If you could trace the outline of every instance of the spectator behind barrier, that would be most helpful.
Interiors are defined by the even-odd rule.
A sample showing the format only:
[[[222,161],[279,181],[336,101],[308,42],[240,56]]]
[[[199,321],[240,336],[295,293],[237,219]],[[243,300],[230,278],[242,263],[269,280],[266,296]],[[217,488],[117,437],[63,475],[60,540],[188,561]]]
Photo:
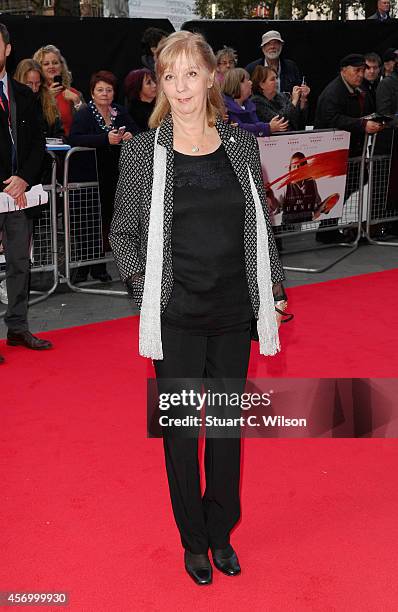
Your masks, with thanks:
[[[104,251],[109,250],[108,234],[113,212],[113,205],[119,172],[118,167],[121,143],[130,140],[139,130],[124,107],[113,102],[117,83],[115,75],[107,71],[100,71],[92,75],[90,82],[91,99],[88,104],[79,110],[74,117],[69,139],[71,146],[96,147],[99,188],[100,192]],[[106,269],[106,265],[103,263],[90,266],[90,273],[92,278],[104,282],[110,282],[111,278]],[[89,267],[79,268],[79,273],[74,282],[81,282],[87,279]]]
[[[390,19],[389,10],[390,12],[390,1],[388,0],[378,0],[377,3],[377,9],[375,13],[368,17],[368,19],[376,20],[384,22],[385,21],[389,19]]]
[[[362,87],[370,96],[372,100],[373,105],[376,106],[376,92],[379,82],[380,84],[381,66],[382,62],[380,56],[376,53],[373,52],[365,54],[365,60],[366,64],[364,76],[364,79],[362,83]]]
[[[228,114],[229,122],[236,124],[240,127],[258,136],[269,136],[271,132],[284,131],[288,129],[288,121],[274,117],[270,122],[259,121],[256,112],[256,106],[250,99],[252,91],[252,83],[246,70],[239,68],[235,68],[226,72],[224,81],[222,85],[222,90]]]
[[[148,69],[155,75],[155,60],[154,56],[156,52],[157,47],[159,43],[162,39],[167,37],[170,34],[163,30],[155,27],[148,27],[144,32],[141,41],[143,53],[141,57],[142,66]]]
[[[250,99],[256,104],[256,112],[260,121],[269,122],[275,117],[287,120],[289,124],[288,130],[300,130],[304,129],[307,115],[308,103],[308,96],[310,92],[310,88],[306,85],[298,86],[294,86],[291,98],[286,94],[277,92],[277,76],[275,71],[271,68],[258,65],[255,69],[252,77],[254,96]]]
[[[125,79],[124,86],[127,103],[128,112],[138,127],[141,132],[149,129],[148,124],[149,118],[154,108],[156,97],[156,82],[154,77],[150,70],[146,68],[134,70],[129,73]]]
[[[371,121],[362,118],[375,110],[370,96],[361,87],[363,81],[366,65],[364,56],[359,54],[350,54],[342,59],[340,65],[340,74],[324,88],[318,99],[314,124],[315,128],[329,128],[345,130],[351,132],[350,147],[350,156],[361,155],[365,133],[376,133],[382,129],[381,124]]]
[[[388,48],[383,54],[382,59],[383,57],[383,70],[382,68],[383,77],[391,76],[396,66],[397,61],[397,57],[393,48]]]
[[[251,77],[256,66],[259,65],[269,66],[275,70],[277,74],[277,91],[280,92],[292,93],[293,87],[302,83],[302,76],[296,63],[289,59],[280,58],[284,42],[279,32],[272,30],[262,35],[261,47],[264,57],[256,60],[249,64],[246,68]]]
[[[65,60],[58,48],[53,45],[47,45],[37,50],[34,55],[33,58],[41,67],[51,94],[53,95],[57,105],[66,136],[69,135],[74,113],[83,105],[83,99],[81,93],[71,87],[72,75],[68,68]],[[57,80],[61,77],[60,82]]]
[[[229,70],[236,67],[237,63],[237,54],[235,50],[230,47],[225,46],[216,53],[217,68],[216,69],[216,78],[221,85],[224,80],[225,73]]]
[[[46,138],[63,138],[65,134],[56,103],[53,96],[50,93],[40,66],[35,60],[28,58],[20,61],[16,69],[14,76],[15,80],[28,86],[39,100],[41,106],[43,118],[43,130]]]
[[[362,155],[365,133],[373,134],[382,130],[383,126],[375,121],[365,120],[363,117],[375,111],[371,98],[366,91],[361,89],[365,71],[365,56],[358,54],[350,54],[342,59],[340,63],[340,74],[328,84],[319,97],[316,111],[314,128],[329,128],[347,131],[351,133],[349,152],[351,157]],[[337,242],[345,241],[336,228],[334,232],[317,232],[316,239],[320,242]],[[345,199],[359,188],[359,171],[354,177],[350,177],[350,181],[346,188]],[[328,225],[337,224],[337,220],[329,220]]]
[[[394,127],[398,125],[397,117],[396,116],[398,112],[398,75],[397,68],[395,68],[391,75],[382,79],[376,91],[376,109],[378,113],[385,115],[394,116]]]

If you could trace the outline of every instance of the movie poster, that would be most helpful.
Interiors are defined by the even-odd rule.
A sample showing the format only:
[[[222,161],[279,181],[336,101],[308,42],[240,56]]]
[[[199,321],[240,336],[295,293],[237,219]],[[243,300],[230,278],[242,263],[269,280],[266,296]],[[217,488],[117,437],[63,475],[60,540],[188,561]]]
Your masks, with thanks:
[[[303,223],[341,217],[343,209],[350,134],[344,131],[324,132],[309,131],[298,134],[284,134],[258,139],[264,184],[273,225]]]

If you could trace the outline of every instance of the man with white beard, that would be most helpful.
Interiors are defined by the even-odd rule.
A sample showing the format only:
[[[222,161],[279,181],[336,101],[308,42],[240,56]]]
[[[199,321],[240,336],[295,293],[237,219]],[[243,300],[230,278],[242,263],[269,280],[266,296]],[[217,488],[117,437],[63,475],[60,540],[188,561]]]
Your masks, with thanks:
[[[285,92],[291,94],[294,86],[299,86],[304,84],[298,67],[294,61],[288,59],[280,58],[284,42],[279,32],[271,30],[266,33],[262,36],[261,48],[265,58],[260,58],[252,62],[245,67],[251,76],[256,66],[261,65],[267,66],[274,69],[277,73],[278,92]]]

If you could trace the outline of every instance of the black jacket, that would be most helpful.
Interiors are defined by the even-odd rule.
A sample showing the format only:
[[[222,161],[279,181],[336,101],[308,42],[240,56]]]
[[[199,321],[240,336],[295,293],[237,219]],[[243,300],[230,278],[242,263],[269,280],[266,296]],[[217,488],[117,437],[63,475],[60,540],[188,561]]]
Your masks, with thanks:
[[[294,61],[280,58],[280,91],[291,93],[295,85],[300,85],[302,81],[302,76],[298,67]],[[254,70],[257,65],[264,65],[264,56],[252,62],[245,67],[251,76]]]
[[[40,182],[45,154],[45,140],[41,125],[41,112],[35,96],[29,88],[8,76],[8,89],[12,131],[17,150],[17,168],[16,175],[25,180],[31,186]],[[9,129],[7,116],[0,108],[0,192],[5,188],[3,181],[11,176],[12,172]]]
[[[73,146],[81,146],[97,148],[98,147],[110,147],[108,137],[108,133],[102,130],[89,108],[84,105],[74,116],[69,138],[69,143]],[[138,133],[139,129],[128,113],[125,107],[115,103],[111,105],[118,111],[114,124],[116,128],[125,126],[126,130],[134,134]]]
[[[376,93],[376,106],[377,112],[381,114],[394,116],[398,111],[398,74],[394,72],[391,76],[383,78],[379,84]]]
[[[387,21],[391,19],[389,14],[386,15],[388,16],[384,19],[382,18],[380,13],[377,10],[376,12],[367,18],[368,19],[373,20],[377,20],[381,22],[383,22]]]
[[[71,146],[76,146],[95,148],[97,162],[98,178],[101,194],[101,201],[104,206],[109,207],[113,206],[113,201],[118,175],[118,167],[121,145],[109,145],[108,133],[101,128],[90,110],[86,105],[75,114],[68,139]],[[88,181],[97,180],[97,173],[91,155],[79,153],[72,170],[73,176],[73,181]],[[118,112],[114,124],[116,128],[125,126],[127,131],[136,134],[140,131],[124,107],[117,104],[111,104]]]
[[[344,130],[351,133],[350,144],[350,155],[353,156],[361,155],[365,133],[365,123],[361,118],[375,111],[370,95],[364,90],[364,105],[363,110],[361,109],[359,92],[350,93],[345,83],[340,75],[329,83],[319,96],[316,111],[314,125],[315,129],[329,128],[333,128],[337,130]]]
[[[289,97],[282,93],[277,93],[271,101],[261,94],[254,95],[251,99],[256,104],[256,112],[260,121],[269,122],[276,116],[283,117],[289,121],[289,130],[301,130],[305,129],[305,122],[308,114],[307,111],[307,106],[304,110],[300,108],[300,101],[296,106],[292,104]]]
[[[372,101],[374,108],[376,108],[376,94],[378,86],[380,82],[380,78],[379,78],[375,81],[371,82],[366,79],[363,80],[361,87],[361,89],[366,90],[369,95]]]

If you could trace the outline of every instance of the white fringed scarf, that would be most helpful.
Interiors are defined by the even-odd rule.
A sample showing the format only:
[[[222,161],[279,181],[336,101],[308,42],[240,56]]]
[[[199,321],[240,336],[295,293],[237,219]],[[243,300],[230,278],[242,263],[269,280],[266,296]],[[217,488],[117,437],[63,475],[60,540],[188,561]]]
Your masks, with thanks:
[[[161,287],[163,263],[163,240],[164,195],[165,191],[167,152],[166,148],[157,144],[160,127],[156,129],[154,148],[154,169],[147,249],[144,289],[141,309],[139,335],[139,354],[152,359],[163,359],[163,353],[161,337]],[[257,234],[257,279],[260,303],[257,324],[260,354],[267,355],[274,355],[280,348],[277,322],[276,322],[268,246],[268,231],[261,203],[249,165],[248,170],[252,195],[255,203]]]

